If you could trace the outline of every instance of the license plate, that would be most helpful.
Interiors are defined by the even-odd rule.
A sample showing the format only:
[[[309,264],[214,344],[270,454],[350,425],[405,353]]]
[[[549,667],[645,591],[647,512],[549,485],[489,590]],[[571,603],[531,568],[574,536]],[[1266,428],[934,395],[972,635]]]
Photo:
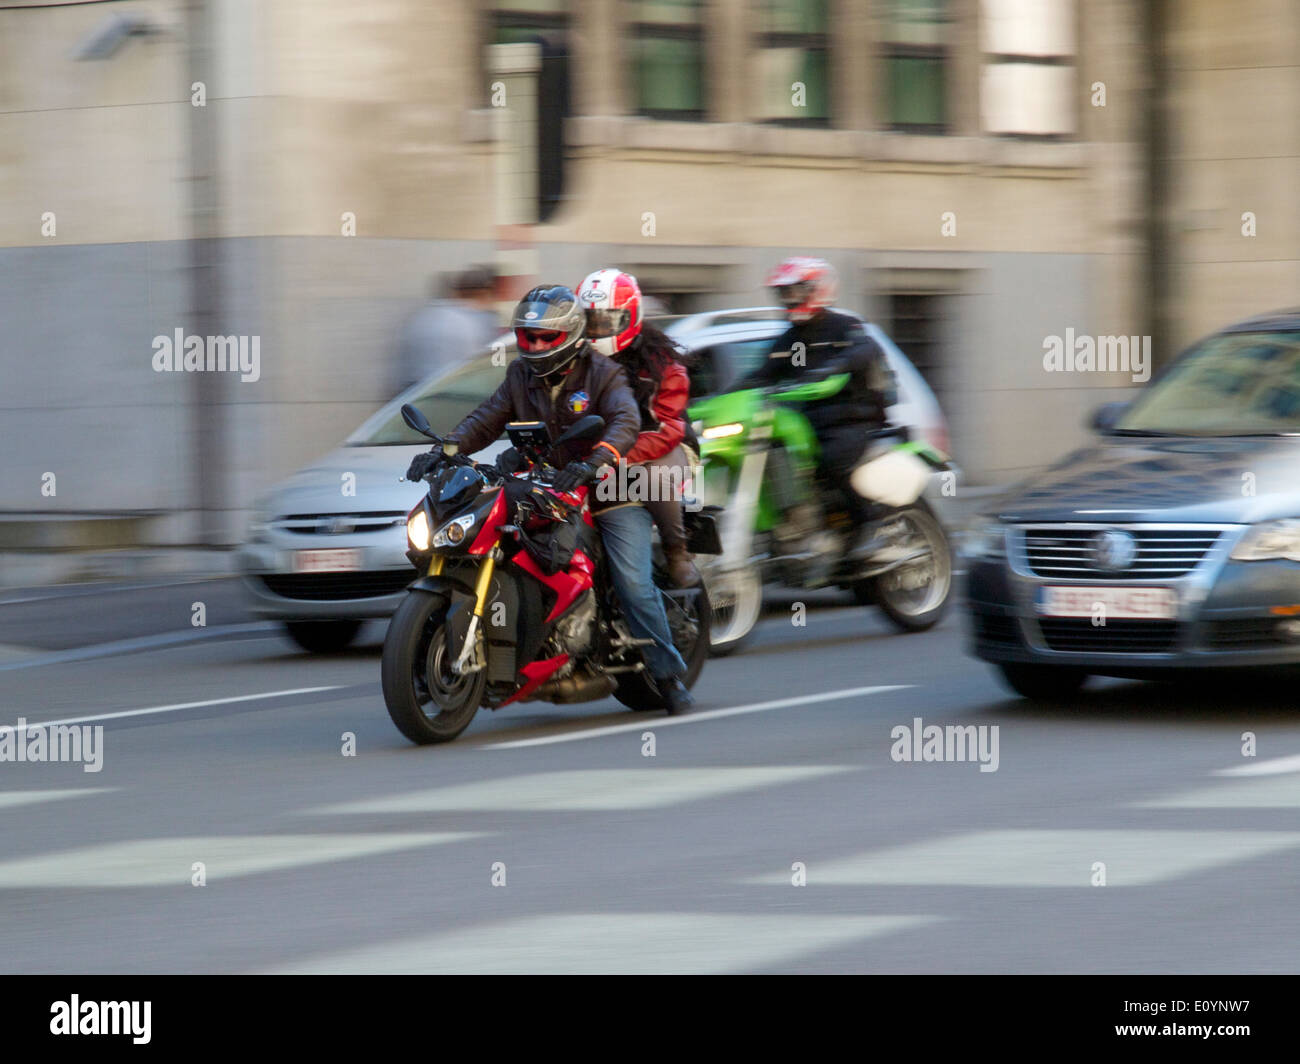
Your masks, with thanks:
[[[295,551],[293,561],[294,573],[340,572],[357,571],[361,569],[361,550],[352,548],[334,548],[332,549],[306,550]]]
[[[1099,614],[1104,618],[1147,620],[1171,620],[1177,617],[1177,594],[1174,589],[1157,587],[1123,587],[1047,586],[1038,588],[1036,607],[1040,615],[1054,617],[1092,617]]]

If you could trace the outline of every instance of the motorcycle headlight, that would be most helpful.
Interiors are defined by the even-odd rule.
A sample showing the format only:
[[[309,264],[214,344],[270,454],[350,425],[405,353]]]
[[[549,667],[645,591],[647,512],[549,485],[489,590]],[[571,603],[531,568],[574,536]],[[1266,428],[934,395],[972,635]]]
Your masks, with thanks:
[[[476,515],[468,514],[454,519],[439,529],[433,537],[433,546],[438,547],[456,546],[460,544],[466,539],[469,529],[476,523]]]
[[[1300,519],[1286,519],[1257,524],[1250,528],[1231,553],[1232,561],[1280,560],[1300,561]]]
[[[974,559],[978,558],[989,559],[1005,557],[1007,526],[993,517],[977,517],[970,525],[962,538],[960,553],[968,558]]]
[[[407,533],[409,542],[414,549],[421,552],[429,550],[430,544],[430,534],[431,530],[426,512],[422,509],[418,509],[408,517],[407,526]]]
[[[708,440],[720,439],[741,434],[744,430],[744,425],[740,423],[728,423],[706,428],[700,434],[703,439]]]

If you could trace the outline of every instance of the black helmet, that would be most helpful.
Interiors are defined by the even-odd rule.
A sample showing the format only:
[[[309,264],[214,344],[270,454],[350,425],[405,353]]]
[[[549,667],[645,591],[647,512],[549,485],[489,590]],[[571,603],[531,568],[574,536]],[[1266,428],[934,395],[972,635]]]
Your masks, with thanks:
[[[538,377],[547,378],[558,373],[569,365],[584,345],[585,315],[573,290],[561,285],[535,287],[524,296],[516,306],[512,322],[520,356]]]

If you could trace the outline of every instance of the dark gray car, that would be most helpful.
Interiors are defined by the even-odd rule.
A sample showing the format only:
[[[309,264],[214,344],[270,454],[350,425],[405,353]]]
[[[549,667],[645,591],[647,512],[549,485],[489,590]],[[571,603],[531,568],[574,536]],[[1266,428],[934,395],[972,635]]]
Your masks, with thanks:
[[[1300,314],[1300,310],[1259,317],[1230,327],[1194,345],[1129,404],[1107,404],[1093,418],[1100,440],[1068,456],[1003,498],[973,525],[966,545],[968,614],[973,653],[997,666],[1012,688],[1027,697],[1052,697],[1078,688],[1090,674],[1148,678],[1183,669],[1278,666],[1300,663]]]

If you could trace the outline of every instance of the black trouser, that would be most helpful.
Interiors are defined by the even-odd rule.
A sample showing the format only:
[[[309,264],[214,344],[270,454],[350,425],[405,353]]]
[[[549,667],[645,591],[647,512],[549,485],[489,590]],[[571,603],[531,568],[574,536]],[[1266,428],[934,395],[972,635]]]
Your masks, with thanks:
[[[872,518],[874,507],[856,492],[850,482],[851,475],[866,449],[868,426],[863,423],[838,425],[819,430],[817,435],[822,451],[817,473],[831,486],[840,491],[853,526],[857,528]]]

